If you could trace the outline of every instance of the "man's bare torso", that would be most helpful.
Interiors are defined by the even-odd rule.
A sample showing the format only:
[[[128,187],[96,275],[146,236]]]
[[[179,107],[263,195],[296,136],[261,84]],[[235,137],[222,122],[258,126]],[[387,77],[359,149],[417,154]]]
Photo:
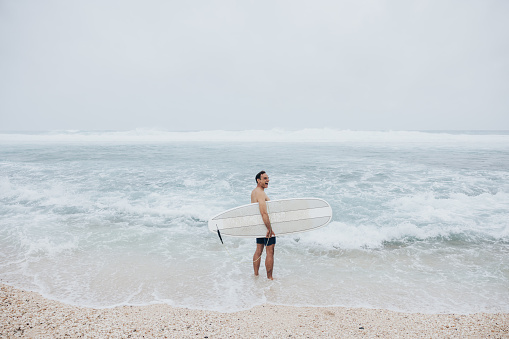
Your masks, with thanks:
[[[257,186],[252,192],[251,195],[251,203],[256,203],[262,201],[270,201],[270,199],[262,188]]]

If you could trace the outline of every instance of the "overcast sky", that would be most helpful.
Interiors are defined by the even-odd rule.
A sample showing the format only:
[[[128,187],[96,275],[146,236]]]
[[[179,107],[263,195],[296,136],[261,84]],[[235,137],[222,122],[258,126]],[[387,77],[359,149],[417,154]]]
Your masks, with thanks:
[[[0,131],[73,129],[84,130],[128,130],[138,128],[153,128],[173,131],[324,128],[362,130],[509,129],[509,0],[361,1],[322,0],[304,1],[252,1],[86,0],[0,0]]]

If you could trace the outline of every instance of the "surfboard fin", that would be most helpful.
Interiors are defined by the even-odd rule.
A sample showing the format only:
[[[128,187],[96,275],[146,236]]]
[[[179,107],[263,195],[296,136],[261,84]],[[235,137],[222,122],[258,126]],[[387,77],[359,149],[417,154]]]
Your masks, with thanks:
[[[221,235],[219,229],[217,229],[217,233],[222,244],[224,245]]]

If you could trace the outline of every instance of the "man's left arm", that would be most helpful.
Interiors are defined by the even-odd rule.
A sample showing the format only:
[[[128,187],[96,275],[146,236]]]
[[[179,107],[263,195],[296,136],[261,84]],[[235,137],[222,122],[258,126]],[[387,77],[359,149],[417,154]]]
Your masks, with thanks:
[[[269,238],[275,235],[272,229],[269,217],[267,210],[267,205],[265,199],[260,199],[259,204],[260,213],[263,221],[268,230],[267,233],[266,237]]]

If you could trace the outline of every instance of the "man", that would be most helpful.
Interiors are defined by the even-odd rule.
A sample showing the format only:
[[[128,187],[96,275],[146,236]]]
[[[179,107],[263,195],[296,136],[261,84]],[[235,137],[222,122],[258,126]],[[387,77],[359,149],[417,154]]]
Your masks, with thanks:
[[[264,223],[267,229],[267,233],[265,238],[257,238],[256,241],[257,245],[255,253],[253,257],[254,275],[258,276],[261,258],[265,246],[266,248],[266,258],[265,263],[268,279],[273,280],[272,276],[274,260],[274,249],[276,241],[275,235],[272,230],[267,210],[267,206],[266,202],[270,200],[264,190],[268,187],[269,182],[269,178],[265,171],[261,171],[256,175],[255,179],[257,183],[257,187],[251,192],[251,203],[258,203],[261,215]]]

